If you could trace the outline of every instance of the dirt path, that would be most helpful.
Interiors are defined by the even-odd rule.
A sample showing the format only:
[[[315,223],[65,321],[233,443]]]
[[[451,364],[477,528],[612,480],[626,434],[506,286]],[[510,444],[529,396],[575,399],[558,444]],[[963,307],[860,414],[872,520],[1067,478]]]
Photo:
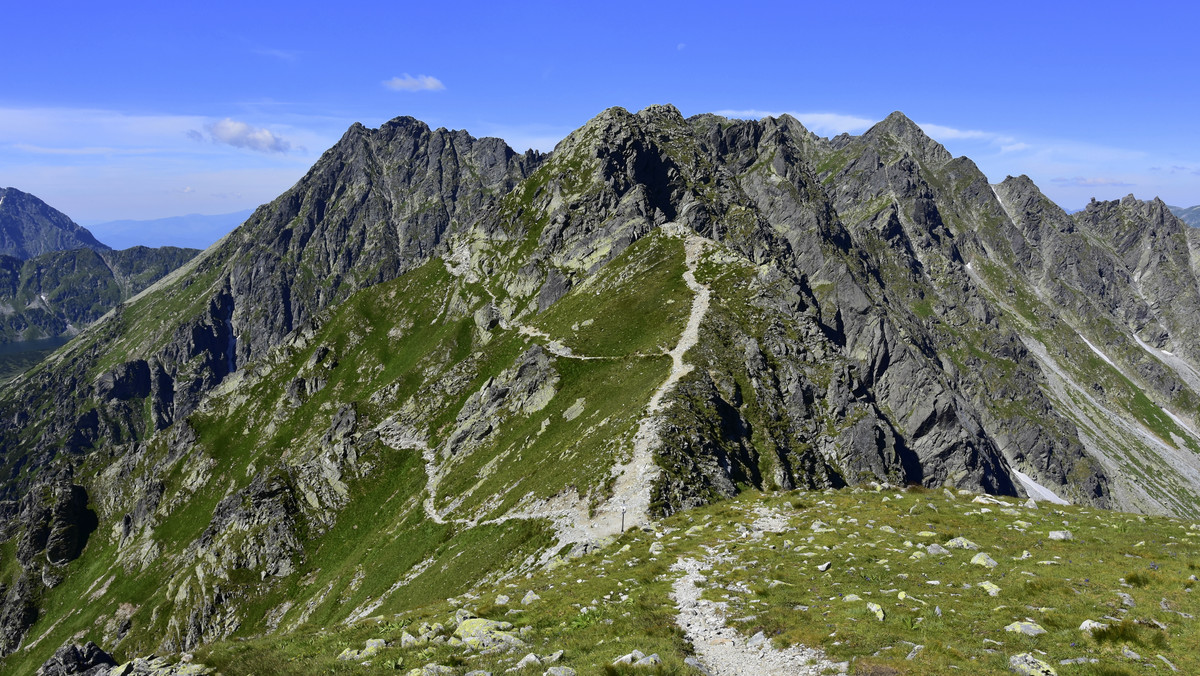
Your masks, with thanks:
[[[747,640],[734,628],[726,626],[725,603],[700,599],[707,578],[702,572],[711,568],[711,563],[693,558],[680,558],[671,568],[683,574],[674,582],[671,596],[678,611],[676,621],[694,647],[696,656],[711,676],[812,676],[833,672],[845,672],[847,664],[830,662],[821,651],[796,645],[783,650],[776,649],[760,634]]]
[[[700,326],[708,311],[711,295],[709,287],[696,281],[695,272],[706,250],[713,242],[675,223],[662,226],[663,234],[684,239],[687,269],[682,277],[694,295],[688,321],[674,348],[664,353],[672,359],[671,371],[651,396],[635,435],[633,452],[628,462],[614,467],[611,472],[616,478],[612,496],[589,515],[587,502],[578,495],[560,495],[523,510],[482,522],[465,519],[446,519],[436,511],[434,500],[440,476],[437,470],[436,451],[423,442],[401,439],[405,448],[420,449],[425,458],[428,496],[422,503],[427,517],[438,524],[450,522],[470,526],[500,523],[513,519],[549,519],[554,521],[560,544],[594,541],[620,533],[622,526],[629,528],[649,522],[650,487],[660,472],[654,461],[654,450],[660,445],[659,430],[662,420],[660,414],[665,396],[695,367],[684,360],[685,354],[698,343]],[[624,358],[580,355],[540,330],[514,319],[501,321],[501,326],[540,340],[548,351],[559,357],[584,360]],[[452,274],[462,275],[465,266],[456,260],[446,265]]]

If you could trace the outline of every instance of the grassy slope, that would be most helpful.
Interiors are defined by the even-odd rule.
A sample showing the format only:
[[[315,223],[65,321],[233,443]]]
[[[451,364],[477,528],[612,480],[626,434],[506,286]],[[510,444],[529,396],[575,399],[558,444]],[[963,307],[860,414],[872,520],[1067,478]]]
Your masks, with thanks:
[[[1008,655],[1038,651],[1062,674],[1135,674],[1165,667],[1156,657],[1161,654],[1185,673],[1200,672],[1200,657],[1192,648],[1200,638],[1200,604],[1190,577],[1200,570],[1200,525],[1077,507],[977,504],[962,493],[952,498],[940,492],[855,490],[753,494],[666,518],[655,532],[630,532],[604,550],[512,583],[484,584],[453,602],[437,601],[401,614],[371,618],[347,627],[329,627],[245,642],[223,642],[204,649],[197,658],[229,674],[262,673],[266,665],[284,665],[277,673],[373,673],[436,663],[502,671],[530,650],[544,655],[563,648],[565,664],[591,674],[632,649],[659,653],[666,661],[661,673],[693,673],[682,663],[689,649],[673,623],[670,565],[677,559],[721,552],[731,558],[709,572],[705,598],[730,603],[729,622],[747,637],[762,630],[779,646],[798,642],[823,648],[835,660],[851,660],[853,674],[945,674],[956,668],[979,674],[1008,674]],[[460,648],[431,644],[399,648],[398,637],[425,622],[448,622],[459,602],[485,616],[528,628],[528,649],[500,657],[473,656]],[[970,564],[973,550],[911,558],[922,546],[960,536],[970,539],[999,564],[993,570]],[[335,660],[344,647],[360,647],[367,638],[383,638],[393,644],[368,666]],[[790,529],[776,534],[747,528],[764,509],[786,518]],[[1048,632],[1033,638],[1005,631],[1005,625],[1029,618]],[[1089,638],[1077,629],[1086,618],[1110,623],[1110,630]],[[878,622],[865,606],[869,600],[882,605],[886,619]],[[1074,537],[1067,542],[1047,539],[1051,530],[1070,530]],[[525,607],[517,601],[530,589],[543,598]],[[1001,588],[993,598],[979,585],[986,580]],[[1060,659],[1097,659],[1097,663],[1059,665]],[[833,530],[814,532],[809,526],[818,518]],[[1125,647],[1142,655],[1142,663],[1121,655]],[[508,606],[494,604],[499,593],[512,597]],[[650,555],[651,542],[663,544],[663,554]],[[925,646],[909,661],[910,643]],[[827,561],[834,563],[824,574],[816,566]],[[1134,605],[1125,606],[1120,594],[1128,594]],[[852,592],[863,600],[843,601]]]
[[[64,583],[47,594],[44,618],[28,634],[35,647],[5,659],[4,670],[30,671],[67,638],[89,636],[101,643],[107,622],[125,604],[133,605],[131,633],[114,651],[124,657],[153,652],[179,607],[172,601],[182,588],[200,592],[204,585],[184,558],[174,556],[204,532],[218,502],[282,459],[295,465],[309,459],[342,403],[355,402],[362,433],[413,398],[439,407],[427,420],[431,446],[443,440],[466,398],[518,358],[532,340],[513,329],[496,328],[487,344],[479,343],[472,312],[483,304],[484,289],[450,276],[438,260],[398,279],[363,291],[344,303],[313,337],[285,346],[241,374],[188,420],[199,436],[196,448],[162,474],[166,487],[152,539],[166,553],[144,570],[122,570],[111,525],[131,504],[104,516],[83,557],[68,566]],[[537,324],[572,345],[570,326],[592,319],[579,350],[593,349],[612,358],[587,361],[555,358],[559,391],[543,411],[506,420],[488,441],[490,445],[453,468],[443,484],[442,496],[476,484],[479,501],[494,493],[505,493],[505,502],[488,506],[498,515],[526,495],[548,497],[571,485],[582,495],[604,490],[609,466],[627,455],[640,410],[669,370],[669,359],[653,352],[683,328],[691,294],[679,278],[684,268],[682,243],[655,234],[638,242],[610,265],[603,281],[616,300],[600,301],[583,286]],[[349,500],[327,532],[306,521],[309,543],[296,573],[276,581],[235,569],[228,580],[214,582],[237,598],[243,621],[234,637],[255,636],[271,624],[284,628],[338,623],[357,608],[393,613],[457,593],[481,578],[512,568],[552,543],[547,522],[519,520],[475,528],[427,521],[420,505],[425,495],[425,465],[418,451],[397,451],[378,443],[360,449],[359,477],[348,472]],[[327,380],[324,386],[295,405],[285,393],[296,375]],[[166,440],[159,436],[132,470],[143,473],[167,457]],[[467,380],[461,388],[429,400],[457,365]],[[624,313],[619,300],[632,295],[631,287],[642,293],[643,303]],[[97,458],[85,474],[98,479],[109,465]],[[582,413],[569,419],[562,414],[581,398],[587,399]],[[511,447],[518,451],[483,471],[489,459]],[[420,571],[405,587],[392,589],[420,563]],[[309,361],[323,348],[331,355],[315,366]],[[196,488],[194,478],[207,465],[210,476]],[[141,302],[155,308],[161,299],[150,297]],[[106,592],[90,599],[112,577]]]

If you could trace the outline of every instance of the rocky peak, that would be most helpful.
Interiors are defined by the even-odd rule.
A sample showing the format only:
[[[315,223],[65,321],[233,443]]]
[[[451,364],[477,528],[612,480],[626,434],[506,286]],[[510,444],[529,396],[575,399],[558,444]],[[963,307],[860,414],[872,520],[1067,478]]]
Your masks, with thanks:
[[[886,158],[890,156],[908,154],[923,162],[939,167],[953,159],[952,155],[939,143],[928,136],[919,126],[900,111],[895,111],[865,132],[860,138],[877,150],[882,157]]]
[[[88,230],[76,224],[64,214],[32,195],[11,187],[0,189],[0,253],[23,259],[29,259],[48,252],[85,248],[102,251],[111,249],[97,240]]]

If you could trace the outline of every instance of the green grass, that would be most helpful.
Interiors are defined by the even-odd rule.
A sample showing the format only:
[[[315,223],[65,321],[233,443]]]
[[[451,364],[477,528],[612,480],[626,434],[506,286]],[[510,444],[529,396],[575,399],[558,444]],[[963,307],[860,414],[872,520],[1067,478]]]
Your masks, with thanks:
[[[554,304],[532,323],[569,347],[577,354],[599,356],[618,356],[661,353],[673,347],[686,323],[691,309],[692,294],[681,277],[686,270],[683,241],[654,232],[636,242],[584,284]]]
[[[1200,656],[1191,649],[1200,638],[1200,608],[1189,579],[1200,567],[1200,526],[1170,519],[1043,504],[1031,511],[1012,499],[1002,505],[973,503],[970,496],[945,497],[941,492],[848,489],[840,491],[744,494],[735,499],[675,515],[646,531],[630,531],[602,550],[517,578],[480,585],[453,602],[438,598],[395,615],[241,642],[224,642],[202,649],[197,658],[227,674],[256,673],[255,665],[288,664],[280,673],[340,672],[349,668],[334,659],[341,650],[378,637],[393,642],[364,672],[390,671],[398,659],[406,669],[433,662],[501,672],[529,651],[542,655],[564,649],[563,663],[585,673],[602,673],[615,658],[636,648],[664,658],[663,673],[695,673],[682,663],[692,650],[674,624],[671,565],[679,558],[719,554],[722,560],[706,573],[704,598],[729,604],[726,619],[746,637],[763,630],[777,648],[798,643],[822,648],[833,660],[849,660],[852,674],[1008,673],[1008,655],[1033,651],[1063,674],[1144,673],[1146,667],[1121,655],[1127,647],[1155,664],[1160,653],[1186,674],[1200,671]],[[463,604],[485,617],[509,621],[524,629],[528,648],[506,656],[477,656],[449,646],[399,647],[398,636],[424,622],[449,623],[457,605]],[[992,570],[968,563],[974,552],[952,549],[950,554],[911,558],[919,548],[960,536],[970,539],[999,564]],[[763,511],[776,513],[791,524],[784,532],[744,531]],[[1004,631],[1004,625],[1029,618],[1048,632],[1033,638]],[[1109,627],[1088,637],[1077,628],[1086,618],[1107,623]],[[1072,530],[1073,540],[1049,541],[1048,530]],[[869,600],[883,607],[886,619],[879,621],[865,609]],[[532,589],[542,600],[523,607],[518,600]],[[834,530],[816,533],[808,526],[818,518]],[[1080,657],[1099,663],[1060,665],[1059,660]],[[979,585],[986,581],[1000,587],[995,597]],[[925,646],[910,660],[905,659],[915,643]],[[495,603],[500,593],[511,597],[508,606]],[[660,555],[648,551],[655,541],[664,548]],[[833,564],[826,573],[816,569],[825,560]],[[1125,606],[1120,594],[1128,594],[1135,606]],[[843,601],[852,592],[863,600]]]
[[[209,527],[216,505],[266,470],[293,484],[298,470],[315,462],[334,412],[347,403],[355,405],[361,434],[414,401],[412,426],[435,446],[452,432],[458,409],[490,379],[515,366],[532,341],[513,329],[496,328],[484,343],[472,315],[488,298],[482,287],[450,276],[438,260],[394,280],[359,292],[331,312],[314,335],[280,347],[242,371],[187,421],[199,437],[194,449],[171,465],[161,465],[168,452],[165,437],[154,439],[131,471],[142,473],[153,467],[165,486],[151,541],[164,552],[183,552]],[[357,609],[368,614],[397,613],[459,593],[483,579],[516,569],[552,544],[546,522],[522,520],[474,527],[432,523],[424,514],[426,471],[419,450],[397,451],[377,442],[357,444],[358,462],[343,468],[344,499],[298,515],[293,529],[306,546],[293,560],[297,571],[286,577],[261,579],[256,572],[232,565],[218,584],[239,615],[235,639],[257,637],[267,629],[336,625]],[[441,485],[437,501],[475,489],[452,518],[481,508],[498,515],[528,496],[544,499],[571,487],[594,500],[608,489],[607,468],[628,455],[634,430],[649,395],[667,375],[670,359],[658,353],[659,343],[674,342],[690,310],[691,293],[682,282],[683,253],[680,241],[654,236],[637,243],[608,267],[597,283],[624,299],[640,288],[649,298],[630,315],[612,304],[599,306],[584,286],[562,301],[568,305],[537,319],[556,334],[587,318],[596,317],[579,349],[608,350],[611,358],[598,360],[552,359],[556,393],[543,409],[501,420],[481,451],[458,458]],[[65,618],[56,625],[43,619],[28,632],[31,638],[47,634],[37,649],[6,658],[3,669],[33,670],[51,650],[72,635],[90,636],[123,658],[159,651],[159,640],[180,635],[176,620],[192,613],[214,581],[211,565],[202,577],[189,557],[160,557],[145,569],[122,570],[110,523],[134,506],[118,497],[80,559],[67,568],[69,581],[45,594],[46,618]],[[123,602],[134,604],[130,635],[116,646],[104,627]],[[77,600],[115,574],[106,596],[80,607]],[[238,539],[262,539],[266,531],[255,529],[239,534],[217,534],[236,550]],[[634,339],[636,324],[654,318],[656,327],[640,342]],[[138,302],[147,313],[161,308],[162,298],[152,294]],[[95,457],[84,475],[98,478],[108,467]],[[291,396],[297,376],[321,388],[300,387],[298,399]],[[489,495],[503,495],[501,502],[482,504]],[[190,288],[204,287],[203,274]]]

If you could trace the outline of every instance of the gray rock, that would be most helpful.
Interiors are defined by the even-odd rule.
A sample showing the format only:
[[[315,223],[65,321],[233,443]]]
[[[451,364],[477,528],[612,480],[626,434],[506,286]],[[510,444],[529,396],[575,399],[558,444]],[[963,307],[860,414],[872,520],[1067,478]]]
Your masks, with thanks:
[[[110,669],[117,666],[116,661],[110,656],[90,641],[82,646],[70,643],[62,645],[37,671],[38,676],[103,676],[109,673]]]
[[[644,658],[645,654],[638,650],[631,651],[632,652],[617,658],[613,663],[614,665],[621,664],[632,664],[635,662]]]
[[[645,667],[654,666],[662,664],[662,661],[658,654],[652,654],[639,659],[633,663],[634,666],[641,667]]]
[[[1012,655],[1009,659],[1010,670],[1015,673],[1027,676],[1057,676],[1057,672],[1048,664],[1037,658],[1030,653],[1019,653],[1021,654]]]
[[[1108,624],[1097,622],[1090,619],[1087,619],[1080,625],[1079,630],[1090,635],[1094,632],[1104,630],[1108,628]]]
[[[518,661],[513,670],[519,670],[530,666],[542,664],[540,659],[536,654],[530,653]]]
[[[1005,627],[1005,631],[1020,633],[1029,636],[1037,636],[1046,633],[1046,630],[1038,624],[1031,621],[1018,621],[1010,624]]]

